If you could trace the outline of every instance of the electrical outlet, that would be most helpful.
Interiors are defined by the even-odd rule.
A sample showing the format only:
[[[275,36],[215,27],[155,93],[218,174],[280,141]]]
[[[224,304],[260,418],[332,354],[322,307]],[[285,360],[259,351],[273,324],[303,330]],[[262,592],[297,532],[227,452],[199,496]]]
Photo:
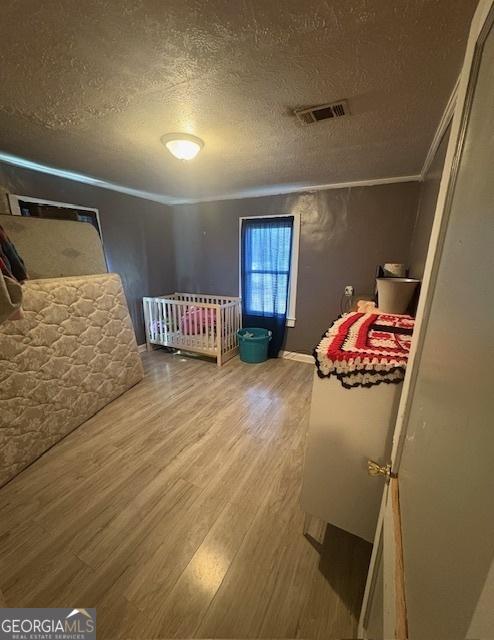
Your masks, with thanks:
[[[345,296],[349,297],[353,296],[354,292],[354,287],[350,285],[346,285],[344,291]]]

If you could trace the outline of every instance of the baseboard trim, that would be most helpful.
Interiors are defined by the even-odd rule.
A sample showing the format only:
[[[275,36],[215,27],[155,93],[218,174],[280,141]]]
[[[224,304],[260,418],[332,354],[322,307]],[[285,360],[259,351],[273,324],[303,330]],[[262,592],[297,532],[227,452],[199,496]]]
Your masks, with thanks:
[[[285,351],[281,351],[281,357],[285,359],[289,359],[309,364],[314,364],[314,359],[312,355],[295,352]]]
[[[314,359],[312,355],[295,352],[285,351],[281,351],[280,354],[283,359],[288,359],[309,364],[314,364]],[[146,343],[138,345],[138,352],[141,353],[146,351],[147,347]]]

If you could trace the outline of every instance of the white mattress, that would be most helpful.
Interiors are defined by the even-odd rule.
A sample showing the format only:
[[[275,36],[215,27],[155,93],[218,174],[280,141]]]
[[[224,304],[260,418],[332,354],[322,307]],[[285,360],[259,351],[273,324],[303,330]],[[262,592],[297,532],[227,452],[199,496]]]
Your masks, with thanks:
[[[142,379],[143,371],[128,310],[119,276],[115,274],[98,275],[28,281],[24,286],[24,320],[8,321],[0,325],[0,486],[13,477],[55,443],[96,413],[100,409]]]

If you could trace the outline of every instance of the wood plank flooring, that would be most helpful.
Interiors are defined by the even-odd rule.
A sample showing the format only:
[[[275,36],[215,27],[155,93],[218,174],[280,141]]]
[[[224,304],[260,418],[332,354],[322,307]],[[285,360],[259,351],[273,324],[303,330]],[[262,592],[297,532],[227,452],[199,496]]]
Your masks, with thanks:
[[[110,404],[0,490],[0,591],[7,606],[97,607],[98,638],[353,638],[370,554],[369,544],[329,526],[322,549],[317,550],[302,534],[303,516],[298,504],[313,366],[288,360],[272,360],[259,365],[246,365],[235,359],[221,369],[208,362],[157,351],[143,355],[146,377],[140,384]]]

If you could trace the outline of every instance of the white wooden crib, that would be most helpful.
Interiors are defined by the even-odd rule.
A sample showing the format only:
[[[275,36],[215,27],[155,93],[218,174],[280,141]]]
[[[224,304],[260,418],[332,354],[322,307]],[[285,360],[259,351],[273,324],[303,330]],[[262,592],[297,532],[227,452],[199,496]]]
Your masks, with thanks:
[[[215,357],[219,367],[238,353],[238,344],[237,331],[241,326],[241,298],[233,297],[199,294],[175,293],[165,296],[143,298],[143,304],[147,347],[150,351],[153,345],[159,345]]]

